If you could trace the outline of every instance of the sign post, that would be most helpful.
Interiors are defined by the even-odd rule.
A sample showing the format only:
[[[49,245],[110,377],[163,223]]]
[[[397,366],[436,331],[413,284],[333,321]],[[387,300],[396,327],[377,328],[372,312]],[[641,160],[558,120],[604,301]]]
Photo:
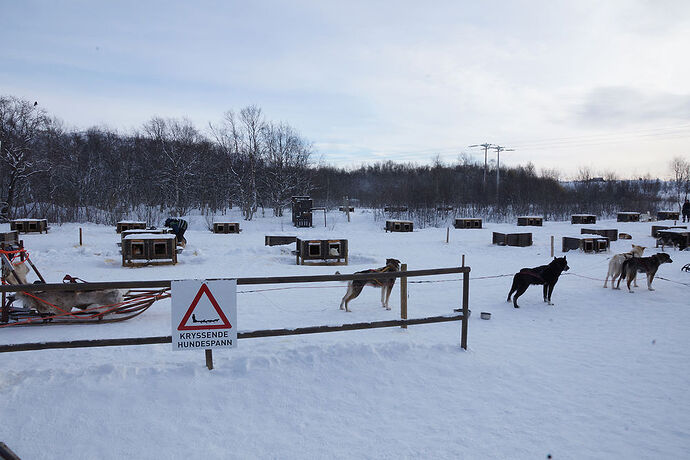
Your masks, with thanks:
[[[213,369],[212,350],[220,348],[235,348],[237,344],[237,329],[236,280],[188,280],[172,281],[171,286],[171,307],[172,351],[205,349],[206,363],[209,370]]]

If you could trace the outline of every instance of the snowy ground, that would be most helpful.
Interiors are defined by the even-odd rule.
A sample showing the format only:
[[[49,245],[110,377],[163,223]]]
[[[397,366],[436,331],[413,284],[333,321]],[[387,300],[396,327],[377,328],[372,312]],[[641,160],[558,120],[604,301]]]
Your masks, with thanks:
[[[202,351],[172,352],[170,345],[40,351],[0,354],[0,438],[25,459],[87,458],[547,458],[687,458],[690,451],[690,309],[687,302],[690,276],[679,268],[690,261],[690,252],[668,251],[675,263],[661,266],[653,293],[641,286],[635,293],[602,289],[609,254],[567,253],[571,274],[562,277],[554,292],[552,308],[541,301],[541,287],[531,287],[521,299],[519,311],[504,301],[512,278],[486,278],[549,262],[549,236],[556,236],[556,254],[560,256],[560,236],[578,234],[580,226],[562,222],[545,222],[543,227],[520,227],[534,233],[534,247],[523,248],[491,246],[491,231],[518,231],[514,225],[486,223],[482,230],[451,230],[450,244],[445,243],[446,229],[429,228],[406,234],[386,234],[370,213],[357,211],[349,224],[342,213],[330,213],[327,228],[293,229],[288,216],[243,222],[241,235],[215,235],[207,230],[201,218],[192,218],[187,247],[176,266],[121,268],[115,228],[84,224],[84,246],[78,246],[78,224],[53,226],[49,234],[23,236],[34,262],[50,282],[59,282],[66,273],[92,281],[105,280],[176,279],[334,273],[335,267],[296,266],[289,246],[264,247],[264,235],[278,233],[349,239],[350,267],[337,267],[343,273],[382,265],[388,256],[407,262],[409,270],[459,265],[462,253],[471,268],[469,351],[459,349],[460,323],[264,339],[241,340],[237,349],[214,352],[216,370],[206,370]],[[244,291],[286,286],[238,287],[238,326],[240,330],[346,323],[398,317],[399,293],[397,286],[391,298],[392,312],[379,308],[379,290],[368,288],[351,304],[352,314],[337,309],[345,284],[329,283],[250,293]],[[0,328],[0,344],[73,339],[170,335],[170,302],[166,299],[131,321],[114,324]],[[449,313],[460,304],[460,281],[409,285],[409,317]],[[649,247],[646,256],[655,252],[649,223],[621,223],[598,222],[634,235],[632,242]],[[630,250],[630,240],[613,242],[612,253]],[[490,322],[479,319],[480,310],[493,313]],[[432,279],[456,280],[457,274]]]

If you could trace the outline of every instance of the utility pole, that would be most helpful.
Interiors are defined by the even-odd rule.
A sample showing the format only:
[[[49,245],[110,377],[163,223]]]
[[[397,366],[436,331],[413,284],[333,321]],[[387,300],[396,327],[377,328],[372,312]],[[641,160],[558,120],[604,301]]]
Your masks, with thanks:
[[[489,143],[484,143],[482,144],[476,144],[468,146],[471,148],[481,147],[484,149],[485,157],[485,162],[483,180],[483,190],[486,191],[486,186],[488,166],[488,151],[489,149],[494,147],[494,145]]]
[[[496,150],[497,156],[496,179],[496,200],[498,204],[499,198],[500,176],[500,152],[505,151],[514,151],[514,149],[509,149],[505,147],[497,145],[491,147]]]

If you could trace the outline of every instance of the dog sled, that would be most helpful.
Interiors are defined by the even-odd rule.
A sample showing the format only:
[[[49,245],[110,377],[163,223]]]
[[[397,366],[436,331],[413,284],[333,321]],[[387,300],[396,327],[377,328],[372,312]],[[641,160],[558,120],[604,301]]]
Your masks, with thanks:
[[[18,291],[9,297],[3,292],[0,319],[0,328],[10,326],[31,325],[105,323],[125,321],[143,313],[156,301],[170,297],[170,288],[159,289],[132,289],[125,292],[114,290]],[[31,260],[27,251],[22,247],[4,247],[0,252],[2,272],[1,276],[3,285],[14,284],[27,284],[26,275],[31,268],[39,279],[35,284],[46,282]],[[86,283],[81,279],[66,275],[63,280],[64,283]],[[99,298],[104,299],[117,298],[115,302],[85,304]],[[61,295],[61,303],[56,302],[56,293]],[[15,305],[21,300],[22,306]]]

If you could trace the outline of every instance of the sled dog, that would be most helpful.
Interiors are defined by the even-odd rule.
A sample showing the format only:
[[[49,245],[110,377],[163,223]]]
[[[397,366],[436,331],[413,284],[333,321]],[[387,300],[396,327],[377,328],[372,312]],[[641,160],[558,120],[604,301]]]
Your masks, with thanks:
[[[348,281],[348,286],[347,291],[340,304],[340,309],[349,312],[348,303],[352,300],[359,296],[364,286],[381,287],[381,299],[382,307],[388,310],[392,309],[388,305],[390,295],[395,283],[395,278],[389,279],[376,279],[354,280]],[[390,258],[386,260],[386,266],[375,269],[369,269],[357,272],[354,274],[364,274],[368,273],[372,274],[393,271],[399,271],[400,265],[400,260]]]
[[[609,262],[608,271],[603,288],[604,287],[606,289],[609,277],[611,278],[611,289],[618,289],[615,285],[616,280],[622,276],[622,272],[621,270],[623,262],[627,259],[634,257],[641,258],[646,247],[632,244],[632,251],[625,253],[617,254],[612,257]],[[637,288],[636,280],[634,280],[635,284],[634,284]]]
[[[514,275],[513,282],[507,298],[507,302],[511,302],[511,296],[515,293],[513,300],[514,308],[518,308],[517,299],[527,290],[528,286],[534,284],[539,285],[543,285],[543,300],[552,306],[551,296],[555,286],[562,272],[570,269],[567,263],[566,256],[559,258],[555,258],[547,265],[531,268],[524,268]]]
[[[630,287],[631,283],[636,277],[637,273],[646,273],[648,290],[654,291],[651,285],[660,265],[666,263],[671,263],[673,262],[669,255],[665,253],[658,253],[649,257],[639,258],[631,258],[624,261],[621,269],[622,273],[621,277],[618,279],[617,288],[624,276],[626,277],[627,285],[629,292],[633,292]]]

